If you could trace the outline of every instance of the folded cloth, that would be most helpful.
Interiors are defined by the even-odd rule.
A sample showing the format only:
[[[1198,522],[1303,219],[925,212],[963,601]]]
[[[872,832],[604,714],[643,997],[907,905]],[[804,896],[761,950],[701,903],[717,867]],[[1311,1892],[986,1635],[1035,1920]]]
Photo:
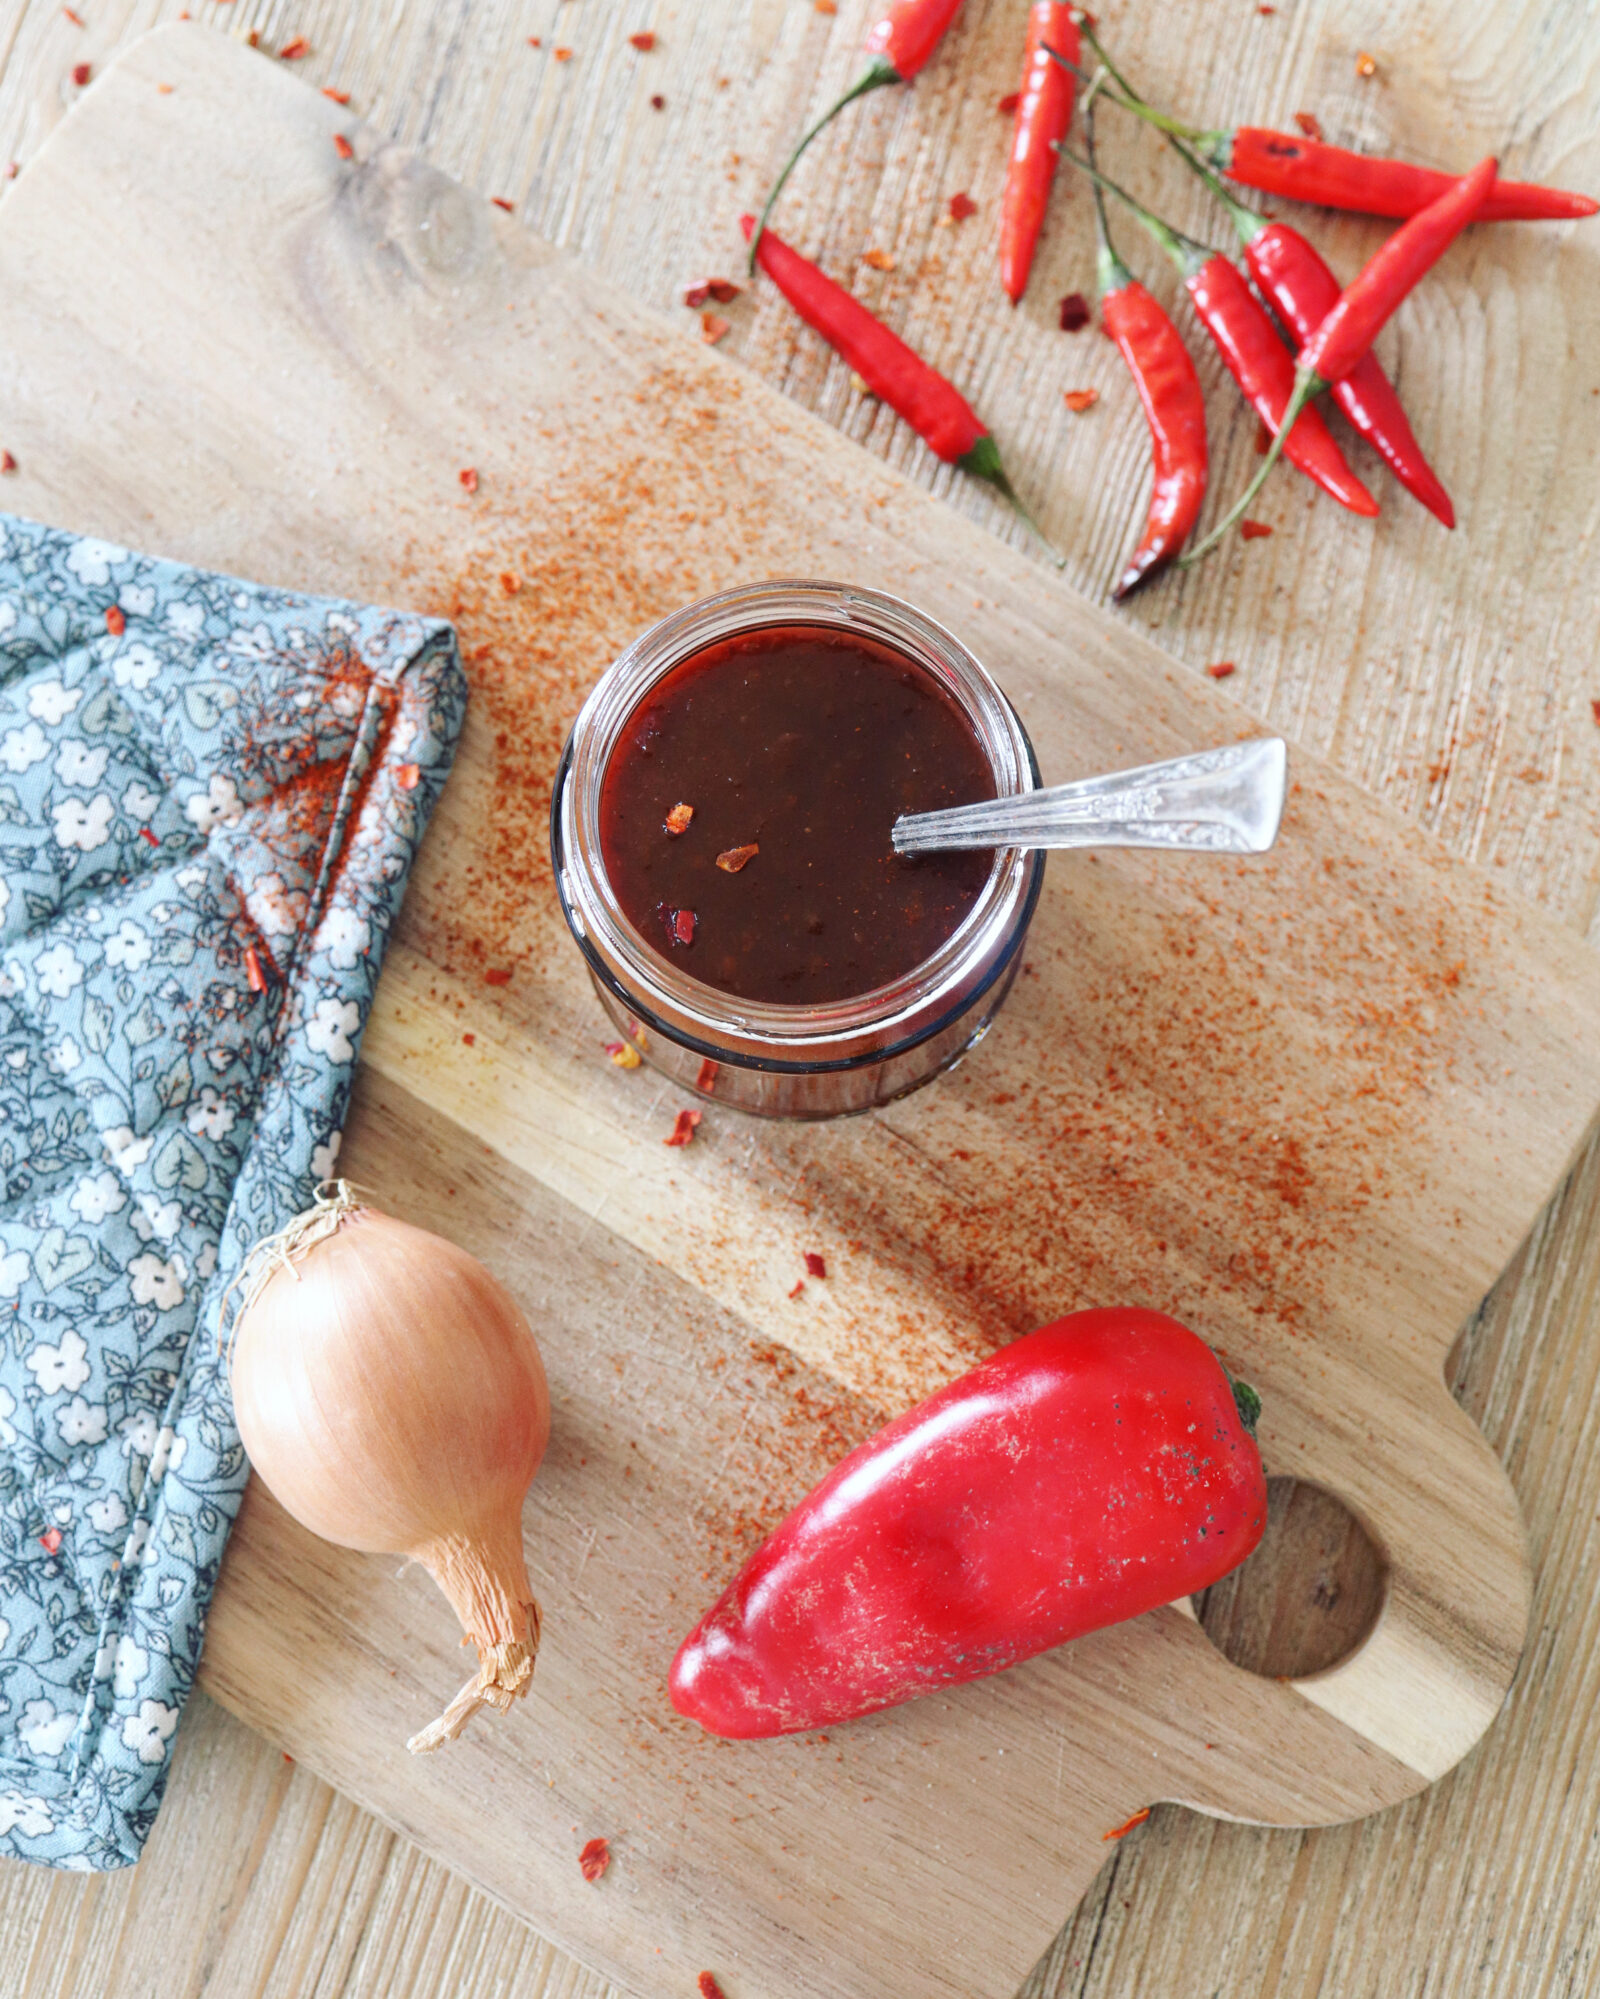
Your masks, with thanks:
[[[221,1334],[225,1292],[249,1246],[307,1205],[314,1183],[332,1173],[360,1036],[413,855],[453,755],[466,695],[453,633],[440,621],[285,592],[136,555],[107,543],[0,516],[0,1851],[64,1867],[103,1870],[135,1861],[157,1812],[178,1718],[196,1672],[207,1605],[247,1472],[232,1413]]]

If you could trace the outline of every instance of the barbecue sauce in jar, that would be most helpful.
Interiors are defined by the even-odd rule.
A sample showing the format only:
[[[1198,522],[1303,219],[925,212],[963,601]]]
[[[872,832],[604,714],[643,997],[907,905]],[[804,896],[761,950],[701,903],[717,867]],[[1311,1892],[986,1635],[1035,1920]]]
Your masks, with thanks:
[[[748,1001],[806,1006],[839,1002],[891,984],[924,963],[958,929],[983,892],[994,858],[987,850],[902,858],[893,852],[890,829],[898,816],[995,797],[990,761],[965,714],[925,668],[885,642],[826,626],[775,624],[737,633],[696,651],[654,684],[628,717],[604,770],[599,805],[601,854],[612,891],[627,920],[662,955],[705,984]]]

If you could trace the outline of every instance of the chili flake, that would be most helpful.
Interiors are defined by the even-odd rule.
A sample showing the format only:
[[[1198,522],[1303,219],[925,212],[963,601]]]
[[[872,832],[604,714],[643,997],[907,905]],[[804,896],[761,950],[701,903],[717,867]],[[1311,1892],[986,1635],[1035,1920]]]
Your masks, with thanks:
[[[701,1971],[697,1980],[700,1999],[727,1999],[715,1975],[709,1971]]]
[[[1242,539],[1249,540],[1270,536],[1274,531],[1271,526],[1258,520],[1246,518],[1240,524],[1240,534]]]
[[[649,100],[651,108],[659,112],[664,109],[666,100],[663,95],[655,94]]]
[[[602,1044],[612,1064],[627,1071],[641,1066],[641,1058],[636,1049],[621,1041]]]
[[[870,268],[883,272],[893,272],[896,268],[896,259],[888,252],[875,248],[864,253],[863,262]]]
[[[38,1537],[39,1544],[51,1555],[56,1554],[62,1545],[63,1535],[58,1527],[52,1526]]]
[[[499,579],[500,586],[504,594],[511,596],[518,594],[521,588],[521,579],[513,572],[501,572]]]
[[[825,16],[835,16],[837,12],[836,0],[813,0],[814,11]]]
[[[1277,11],[1276,6],[1269,4],[1258,4],[1257,9],[1258,14],[1264,16],[1270,16],[1275,15]]]
[[[1229,661],[1223,661],[1206,666],[1205,671],[1208,676],[1219,681],[1231,676],[1236,670],[1236,663]]]
[[[951,218],[959,224],[976,213],[978,206],[965,191],[959,191],[950,197],[948,206]]]
[[[295,36],[279,50],[279,59],[285,61],[299,60],[310,53],[310,44],[304,36]]]
[[[1378,64],[1376,60],[1370,53],[1362,52],[1356,58],[1355,67],[1357,75],[1364,79],[1371,78],[1378,71]]]
[[[826,1279],[826,1269],[825,1260],[821,1253],[813,1251],[806,1251],[803,1256],[808,1275],[820,1279]]]
[[[1293,114],[1295,123],[1302,134],[1315,141],[1322,142],[1325,136],[1319,120],[1315,114],[1304,111],[1298,111]]]
[[[730,322],[718,315],[708,311],[701,315],[701,339],[707,344],[717,344],[731,329]]]
[[[18,462],[8,448],[0,452],[0,473],[14,473],[18,468]]]
[[[468,467],[460,470],[458,474],[459,482],[463,489],[470,494],[478,491],[479,477],[476,468]]]
[[[513,971],[509,968],[487,969],[484,974],[484,984],[493,987],[504,987],[509,985],[513,976]]]
[[[158,838],[149,827],[140,827],[139,836],[153,848],[159,848],[160,843]]]
[[[1116,1841],[1121,1839],[1151,1816],[1151,1807],[1145,1807],[1131,1816],[1126,1822],[1102,1835],[1103,1841]]]
[[[267,981],[257,948],[253,945],[245,947],[244,962],[248,985],[257,994],[267,991]]]
[[[1600,726],[1600,698],[1596,698],[1591,700],[1591,707],[1596,724]]]
[[[754,842],[722,852],[716,856],[717,869],[736,875],[759,853],[759,845]]]
[[[509,214],[514,212],[514,202],[502,197],[491,197],[491,204]]]
[[[632,35],[628,38],[631,46],[642,52],[649,52],[655,48],[657,37],[653,32],[643,31]]]
[[[90,64],[86,62],[75,65],[72,70],[72,79],[74,84],[80,88],[86,86],[90,80],[92,72]]]
[[[475,1034],[471,1032],[464,1032],[461,1037],[463,1045],[470,1047],[475,1046]]]
[[[1009,116],[1015,113],[1021,101],[1021,92],[1014,92],[1003,96],[998,101],[997,108],[1000,114]]]
[[[396,768],[395,779],[398,788],[408,792],[415,789],[421,776],[419,766],[414,763],[405,763]]]
[[[706,278],[687,285],[683,297],[684,306],[698,310],[711,301],[723,304],[730,303],[745,290],[743,284],[724,278]]]
[[[697,1128],[702,1119],[702,1114],[699,1110],[681,1109],[676,1114],[673,1130],[662,1142],[668,1147],[684,1147],[692,1142]]]
[[[1082,330],[1092,322],[1092,310],[1085,296],[1080,292],[1074,292],[1062,298],[1059,311],[1060,329],[1065,332],[1074,333]]]
[[[555,60],[559,62],[565,62],[571,59],[574,50],[569,46],[558,46],[553,49],[552,53]]]
[[[348,161],[354,157],[354,149],[348,138],[343,133],[334,133],[333,142],[336,152],[341,159]]]
[[[608,1840],[603,1837],[597,1837],[588,1841],[579,1854],[579,1866],[585,1881],[591,1883],[599,1879],[610,1865],[611,1853]]]
[[[535,36],[530,36],[526,38],[530,47],[537,49],[542,48],[542,38]]]
[[[695,1088],[708,1093],[713,1089],[721,1066],[714,1058],[707,1057],[702,1060],[697,1076]]]
[[[803,1278],[796,1281],[787,1294],[787,1297],[791,1300],[798,1298],[804,1291],[806,1282]]]
[[[671,932],[675,941],[686,946],[693,943],[697,922],[696,913],[687,909],[678,909],[671,914]]]
[[[1094,388],[1062,392],[1068,409],[1075,414],[1082,413],[1095,405],[1099,399],[1099,390]]]
[[[63,17],[72,24],[81,28],[85,25],[82,19],[72,7],[64,5],[61,10]]]
[[[686,803],[679,802],[670,809],[663,822],[664,829],[670,836],[677,837],[687,829],[694,816],[694,807]]]
[[[341,90],[328,86],[324,86],[321,94],[335,103],[345,106],[349,105],[351,95],[349,91]]]
[[[12,160],[7,163],[4,173],[5,179],[15,179],[20,171],[20,162]]]
[[[117,638],[124,633],[126,625],[125,615],[118,605],[110,605],[105,612],[105,622],[109,634]]]

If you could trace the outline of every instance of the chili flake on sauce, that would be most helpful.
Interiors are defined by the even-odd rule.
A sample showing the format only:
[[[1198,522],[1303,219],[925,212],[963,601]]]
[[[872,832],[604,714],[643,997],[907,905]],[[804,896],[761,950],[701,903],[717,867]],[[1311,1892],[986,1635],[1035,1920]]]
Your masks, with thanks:
[[[776,624],[718,641],[674,668],[645,695],[622,729],[601,784],[600,823],[603,868],[623,913],[642,937],[702,981],[744,999],[807,1005],[843,1000],[895,981],[929,958],[958,928],[981,894],[993,861],[988,850],[897,857],[889,835],[898,815],[994,797],[996,784],[986,754],[965,715],[922,666],[882,642],[825,627]],[[687,798],[696,801],[689,819],[675,813]]]

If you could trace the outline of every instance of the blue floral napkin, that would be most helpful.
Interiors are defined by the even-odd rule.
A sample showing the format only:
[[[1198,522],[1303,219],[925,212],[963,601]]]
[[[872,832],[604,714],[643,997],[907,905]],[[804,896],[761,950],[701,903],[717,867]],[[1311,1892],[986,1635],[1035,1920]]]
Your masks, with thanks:
[[[207,1605],[246,1475],[218,1335],[222,1297],[248,1246],[306,1205],[314,1182],[332,1172],[360,1034],[417,843],[450,764],[466,696],[453,634],[442,622],[287,593],[142,557],[112,545],[0,516],[0,1851],[73,1869],[113,1868],[136,1860],[158,1809],[174,1732],[197,1666]]]

